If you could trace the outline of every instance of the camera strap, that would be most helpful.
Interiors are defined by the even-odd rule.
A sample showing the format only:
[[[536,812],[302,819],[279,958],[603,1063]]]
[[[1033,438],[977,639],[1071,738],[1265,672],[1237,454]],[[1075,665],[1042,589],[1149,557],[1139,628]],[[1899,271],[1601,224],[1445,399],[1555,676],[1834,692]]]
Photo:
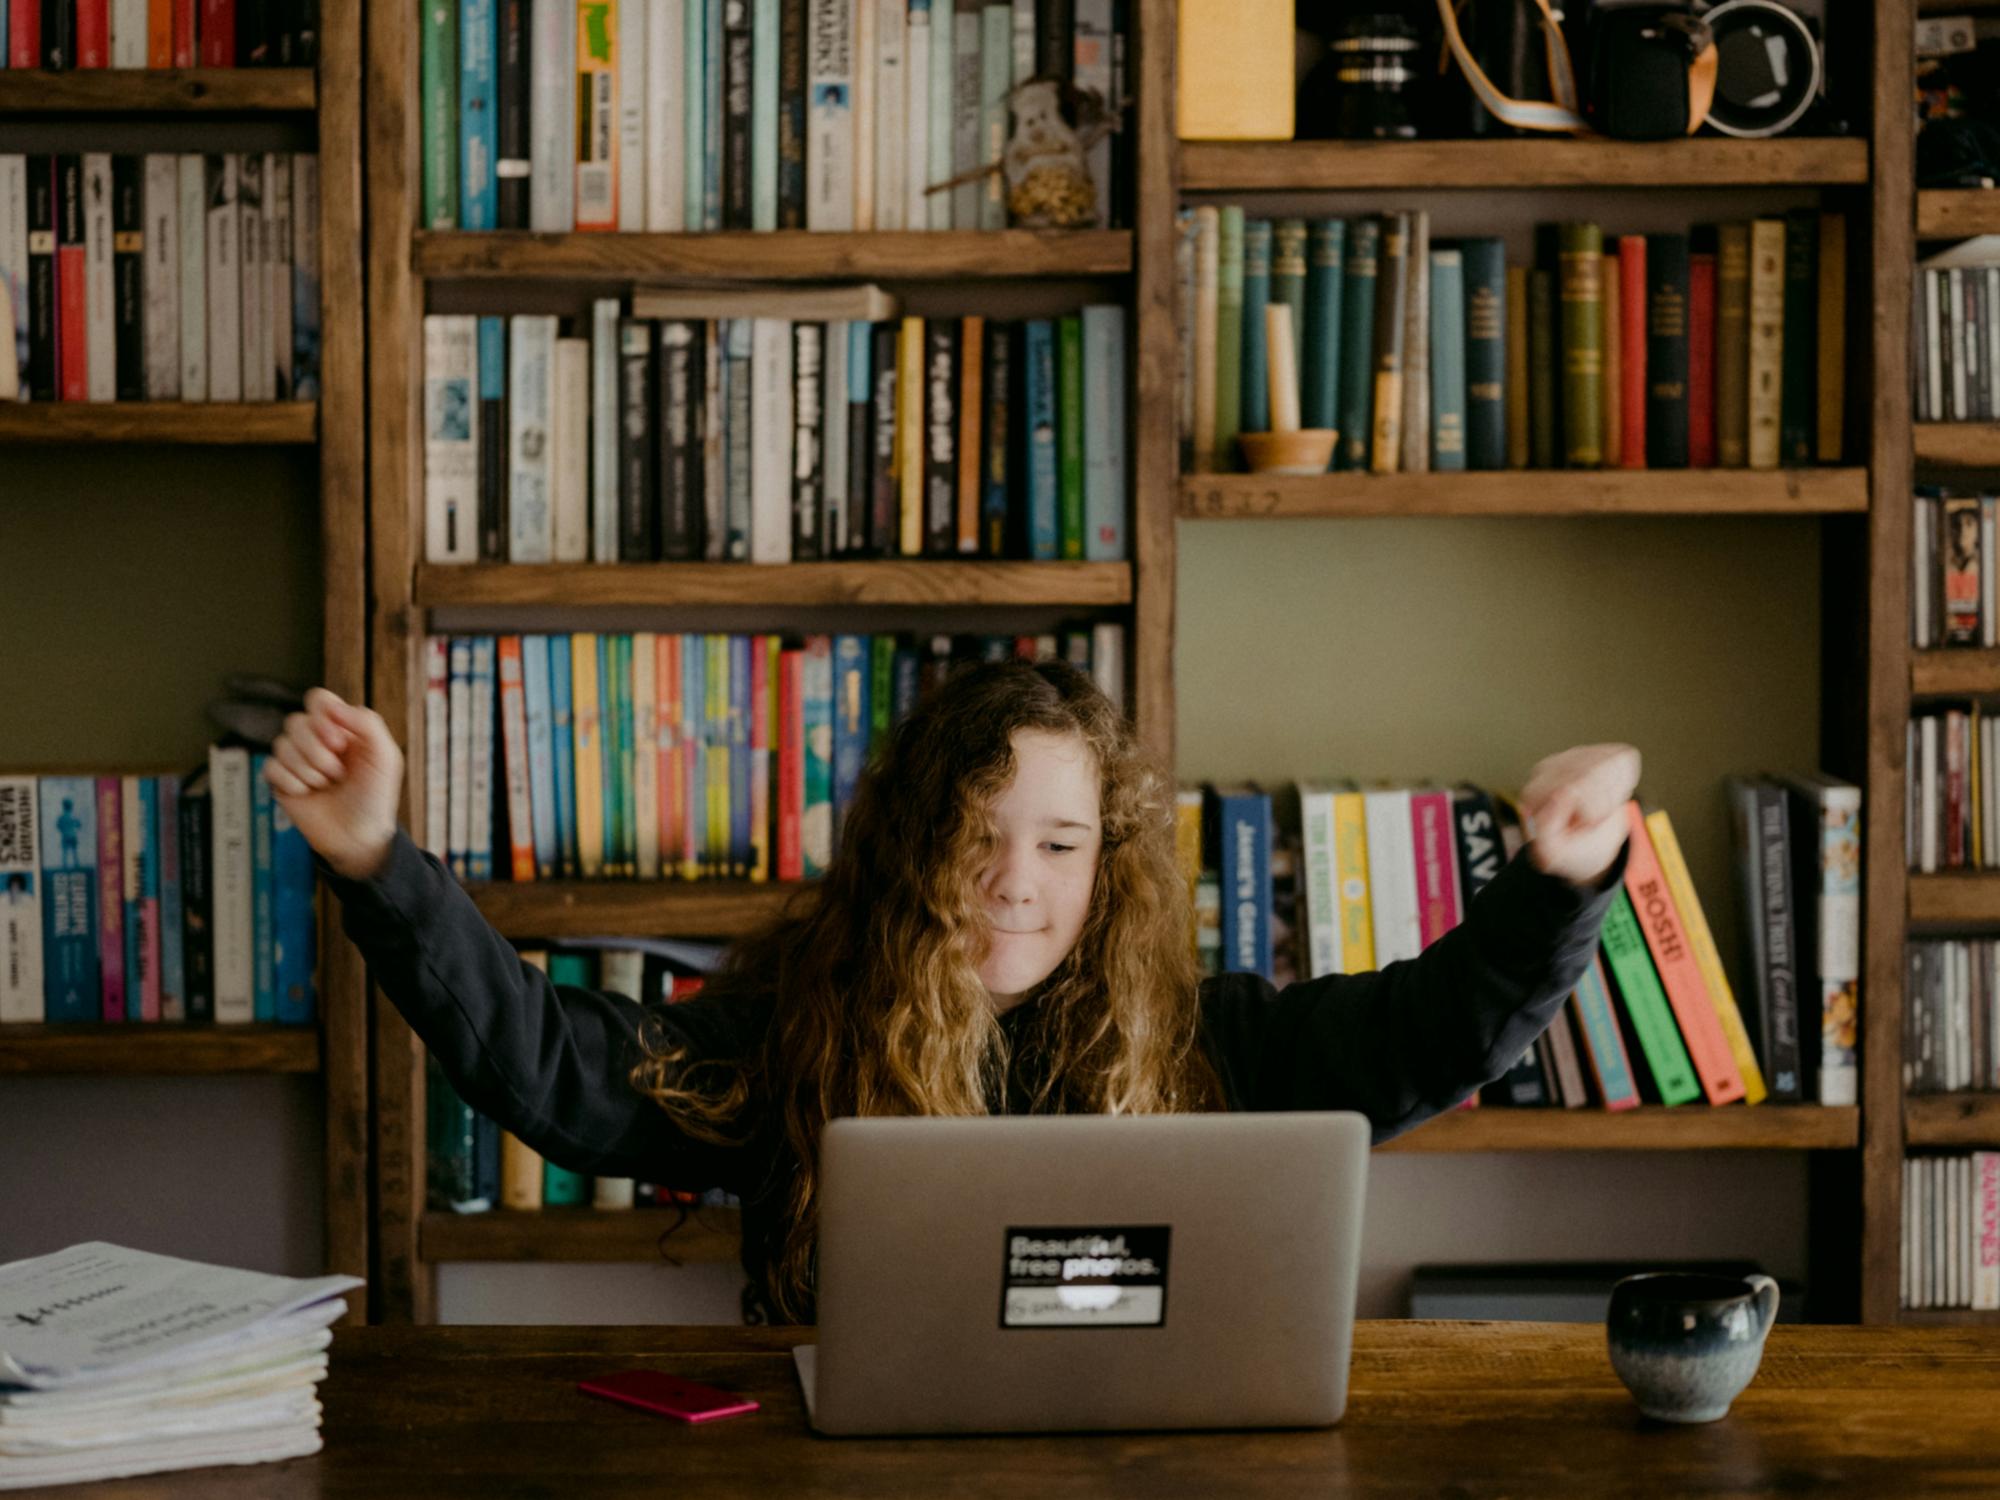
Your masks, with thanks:
[[[1515,100],[1501,92],[1476,61],[1459,31],[1454,0],[1435,0],[1449,48],[1473,91],[1485,108],[1504,123],[1519,128],[1553,132],[1591,132],[1591,127],[1579,112],[1578,97],[1569,50],[1548,0],[1531,0],[1539,14],[1547,57],[1547,69],[1555,98],[1553,102]]]

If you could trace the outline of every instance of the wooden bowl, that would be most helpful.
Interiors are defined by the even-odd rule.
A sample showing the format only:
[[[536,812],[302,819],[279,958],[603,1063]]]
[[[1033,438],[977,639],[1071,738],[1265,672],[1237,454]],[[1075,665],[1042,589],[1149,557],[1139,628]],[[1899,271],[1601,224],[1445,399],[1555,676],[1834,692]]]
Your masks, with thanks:
[[[1243,432],[1238,436],[1246,462],[1251,472],[1298,475],[1322,474],[1328,470],[1337,439],[1337,432],[1325,429],[1302,429],[1294,431]]]

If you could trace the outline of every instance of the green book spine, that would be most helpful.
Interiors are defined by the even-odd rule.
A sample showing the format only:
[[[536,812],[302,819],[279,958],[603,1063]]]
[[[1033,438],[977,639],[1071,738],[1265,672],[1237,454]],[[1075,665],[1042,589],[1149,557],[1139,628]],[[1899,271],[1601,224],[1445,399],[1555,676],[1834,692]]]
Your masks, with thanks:
[[[1550,335],[1555,298],[1552,272],[1536,266],[1528,275],[1528,361],[1530,440],[1530,466],[1536,469],[1556,468],[1556,363]]]
[[[1603,464],[1603,338],[1602,233],[1596,223],[1568,222],[1558,230],[1564,458],[1568,467],[1593,468]]]
[[[1748,458],[1749,350],[1750,336],[1750,224],[1739,222],[1718,225],[1715,384],[1717,460],[1719,467],[1745,468]]]
[[[592,1199],[592,1178],[560,1167],[544,1160],[543,1199],[545,1206],[588,1205]],[[584,988],[592,985],[591,960],[588,954],[559,952],[549,953],[547,965],[548,976],[553,984]]]
[[[1701,1097],[1701,1090],[1661,985],[1628,893],[1621,886],[1606,915],[1601,936],[1604,953],[1663,1104],[1676,1105]]]
[[[1463,259],[1459,249],[1449,248],[1430,251],[1430,301],[1431,467],[1438,471],[1461,471],[1467,467],[1466,426],[1466,370]]]
[[[1247,220],[1244,228],[1242,313],[1240,422],[1242,431],[1259,432],[1270,431],[1269,369],[1265,309],[1271,297],[1272,249],[1272,226],[1269,220]]]
[[[1507,467],[1507,281],[1504,243],[1495,237],[1465,239],[1460,246],[1465,294],[1463,314],[1466,396],[1466,459],[1468,469],[1497,470]]]
[[[432,1209],[463,1211],[493,1206],[481,1201],[475,1168],[475,1139],[477,1124],[474,1112],[458,1098],[436,1058],[427,1053],[425,1099],[427,1121],[426,1134],[427,1205]]]
[[[1303,220],[1288,219],[1274,222],[1272,235],[1270,303],[1289,306],[1293,372],[1301,372],[1305,317],[1305,290],[1307,274],[1307,229]],[[1310,425],[1303,422],[1303,396],[1301,391],[1302,425]]]
[[[1817,209],[1796,209],[1786,214],[1780,413],[1780,463],[1785,466],[1813,463],[1816,452],[1817,431],[1819,215]]]
[[[1380,221],[1371,217],[1356,220],[1351,228],[1343,275],[1340,329],[1338,429],[1342,438],[1336,448],[1336,469],[1345,470],[1367,469],[1372,429],[1373,393],[1373,341],[1381,230]]]
[[[1242,428],[1241,396],[1244,277],[1244,219],[1240,207],[1224,206],[1220,213],[1219,234],[1215,390],[1215,468],[1224,472],[1238,468],[1237,437]]]
[[[459,0],[428,0],[423,9],[420,55],[422,102],[423,220],[428,229],[452,229],[457,227],[460,127],[457,96]]]
[[[871,751],[880,744],[893,726],[895,693],[894,669],[895,665],[896,637],[887,633],[873,636],[871,646],[870,743]]]
[[[1346,236],[1344,220],[1330,219],[1314,222],[1308,233],[1300,355],[1302,425],[1307,428],[1339,431],[1340,351],[1342,320],[1342,270]]]
[[[1081,560],[1085,558],[1082,318],[1071,314],[1058,320],[1058,449],[1060,556],[1066,560]]]

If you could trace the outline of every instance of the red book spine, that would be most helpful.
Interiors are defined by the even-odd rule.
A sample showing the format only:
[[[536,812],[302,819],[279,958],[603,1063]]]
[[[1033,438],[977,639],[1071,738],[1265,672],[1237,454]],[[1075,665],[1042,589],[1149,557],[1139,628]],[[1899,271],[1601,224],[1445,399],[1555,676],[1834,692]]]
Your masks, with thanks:
[[[200,7],[199,36],[200,65],[206,67],[234,67],[236,63],[236,31],[235,0],[199,0]]]
[[[1717,458],[1714,382],[1716,346],[1716,286],[1717,264],[1715,252],[1704,251],[1691,254],[1689,293],[1689,467],[1714,468]]]
[[[57,358],[60,398],[65,401],[88,400],[86,259],[81,158],[72,154],[57,158]]]
[[[789,648],[780,655],[778,778],[776,805],[777,841],[777,878],[781,881],[803,880],[801,829],[804,799],[804,759],[801,678],[803,651]]]
[[[11,0],[9,11],[8,48],[8,67],[18,69],[39,69],[42,65],[41,51],[40,0]]]
[[[198,0],[172,0],[172,66],[176,68],[191,68],[197,65],[196,11]]]
[[[76,66],[81,69],[100,69],[108,67],[109,37],[109,0],[76,0]]]
[[[1620,355],[1621,390],[1617,396],[1621,406],[1622,467],[1630,469],[1646,468],[1647,336],[1648,331],[1646,244],[1643,234],[1620,237],[1621,350]]]
[[[532,882],[537,875],[533,835],[522,646],[519,635],[505,635],[497,642],[497,672],[500,688],[502,739],[507,812],[510,876],[514,882]]]
[[[118,776],[97,777],[95,784],[98,826],[98,866],[101,1017],[108,1022],[126,1021],[126,976],[124,954],[123,845],[122,781]]]

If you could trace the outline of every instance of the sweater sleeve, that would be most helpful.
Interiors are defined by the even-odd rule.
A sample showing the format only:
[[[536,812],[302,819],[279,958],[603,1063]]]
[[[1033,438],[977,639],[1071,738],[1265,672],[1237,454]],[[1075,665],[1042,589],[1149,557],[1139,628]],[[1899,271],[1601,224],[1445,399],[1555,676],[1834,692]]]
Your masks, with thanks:
[[[1206,1037],[1232,1107],[1256,1110],[1350,1109],[1368,1115],[1378,1144],[1460,1103],[1481,1085],[1499,1077],[1552,1020],[1591,960],[1602,921],[1624,876],[1624,852],[1597,888],[1585,891],[1535,869],[1524,856],[1515,858],[1471,903],[1466,920],[1416,957],[1366,974],[1328,976],[1291,984],[1280,993],[1258,976],[1231,973],[1210,981],[1203,996]]]
[[[645,1009],[628,997],[553,983],[537,967],[523,962],[444,867],[399,831],[386,865],[373,879],[350,882],[320,864],[322,875],[342,904],[344,929],[366,958],[372,976],[436,1058],[464,1100],[558,1165],[585,1174],[634,1177],[685,1189],[735,1188],[742,1151],[691,1138],[629,1082],[629,1071],[641,1058],[639,1022],[650,1014],[669,1038],[686,1044],[694,1061],[722,1061],[745,1055],[764,1016],[745,1004],[711,999]]]

